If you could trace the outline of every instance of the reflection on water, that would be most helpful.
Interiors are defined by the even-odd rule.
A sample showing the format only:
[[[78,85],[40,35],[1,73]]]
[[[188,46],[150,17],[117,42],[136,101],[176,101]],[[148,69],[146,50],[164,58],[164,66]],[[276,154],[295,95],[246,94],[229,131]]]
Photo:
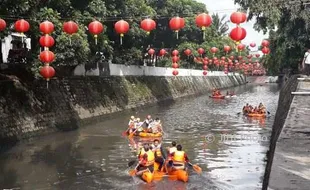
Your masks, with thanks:
[[[163,138],[163,146],[169,146],[171,141],[175,140],[182,145],[193,163],[198,164],[204,171],[202,175],[198,175],[192,170],[190,174],[190,182],[186,184],[175,181],[164,180],[150,184],[146,184],[139,179],[128,175],[128,162],[135,159],[135,148],[138,142],[137,140],[130,141],[121,136],[131,114],[123,113],[106,121],[82,128],[77,131],[62,133],[37,139],[31,142],[22,143],[0,156],[0,188],[35,189],[150,189],[260,189],[264,168],[265,154],[267,150],[272,124],[277,104],[279,87],[275,85],[269,85],[257,86],[250,84],[230,89],[234,90],[239,97],[222,100],[209,99],[208,95],[195,98],[187,98],[168,104],[161,104],[148,108],[141,109],[136,113],[141,119],[150,113],[154,117],[158,116],[164,123],[165,134]],[[264,103],[271,114],[267,119],[246,118],[239,114],[245,103],[255,104]]]

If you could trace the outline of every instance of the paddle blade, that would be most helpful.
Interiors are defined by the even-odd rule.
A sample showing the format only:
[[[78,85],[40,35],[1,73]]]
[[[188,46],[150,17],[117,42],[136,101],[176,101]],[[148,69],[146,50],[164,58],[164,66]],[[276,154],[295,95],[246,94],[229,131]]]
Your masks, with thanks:
[[[136,170],[130,170],[129,173],[130,176],[135,176],[136,174]]]
[[[202,172],[202,169],[197,165],[193,165],[193,169],[199,174],[203,173]]]

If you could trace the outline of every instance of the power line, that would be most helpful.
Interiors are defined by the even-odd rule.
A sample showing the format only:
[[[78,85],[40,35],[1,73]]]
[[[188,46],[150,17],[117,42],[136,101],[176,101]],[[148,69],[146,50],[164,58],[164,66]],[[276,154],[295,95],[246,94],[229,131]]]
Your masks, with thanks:
[[[179,16],[183,18],[192,18],[203,12],[198,12],[196,13],[188,14],[180,13],[182,14],[177,14],[173,16],[155,15],[149,16],[151,15],[147,15],[125,16],[103,16],[100,18],[97,17],[99,16],[95,16],[92,18],[98,18],[98,20],[103,21],[108,21],[106,22],[113,21],[125,20],[134,21],[142,21],[143,19],[150,18],[156,20],[168,19],[172,18],[176,16]],[[17,15],[19,16],[5,15],[0,15],[0,18],[6,20],[14,20],[23,19],[33,21],[38,21],[33,18],[32,18],[25,16]],[[212,11],[208,11],[210,16],[217,13],[224,13],[229,11],[229,13],[233,12],[234,11],[238,11],[235,9],[218,9],[220,10]],[[62,17],[58,20],[66,21],[73,20],[79,20],[79,19],[71,17]]]

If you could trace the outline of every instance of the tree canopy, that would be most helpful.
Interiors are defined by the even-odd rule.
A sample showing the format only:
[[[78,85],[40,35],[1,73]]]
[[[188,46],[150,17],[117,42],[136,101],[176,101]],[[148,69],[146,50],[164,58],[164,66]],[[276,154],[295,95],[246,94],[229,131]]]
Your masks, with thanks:
[[[302,62],[304,51],[305,53],[306,48],[310,48],[309,41],[310,4],[303,1],[270,0],[235,0],[235,2],[241,5],[242,9],[250,11],[248,19],[252,19],[255,15],[256,19],[255,28],[259,31],[263,31],[265,34],[269,29],[270,47],[271,53],[267,58],[265,67],[268,69],[270,74],[275,74],[284,68],[290,68],[296,71],[298,69],[298,65]]]
[[[197,49],[202,46],[210,57],[209,49],[214,46],[220,50],[216,57],[224,56],[223,45],[229,45],[233,48],[234,44],[232,40],[227,36],[228,28],[227,22],[218,15],[212,15],[213,23],[206,31],[206,38],[203,39],[202,30],[195,25],[195,16],[199,13],[207,12],[205,4],[192,0],[125,0],[121,1],[117,0],[44,0],[40,1],[34,0],[3,0],[0,9],[0,14],[10,26],[19,18],[25,18],[30,24],[31,28],[27,35],[30,35],[32,39],[33,58],[32,65],[35,68],[42,64],[37,60],[40,46],[38,40],[41,35],[39,29],[39,23],[49,19],[55,26],[55,32],[52,33],[52,37],[56,40],[55,46],[51,49],[56,55],[56,60],[52,65],[61,66],[73,66],[84,63],[92,57],[97,52],[103,52],[106,58],[115,63],[122,64],[141,64],[148,47],[156,49],[164,48],[168,49],[177,49],[182,53],[186,48],[190,48],[193,53],[197,54]],[[87,25],[95,19],[104,23],[104,32],[98,36],[98,43],[96,46],[92,35],[87,31]],[[184,28],[179,31],[179,39],[177,39],[174,33],[169,27],[169,20],[175,16],[180,16],[185,18],[186,24]],[[122,45],[120,45],[120,38],[114,29],[114,24],[121,19],[126,20],[130,25],[130,31],[124,36]],[[71,20],[79,24],[79,33],[72,35],[72,44],[69,43],[69,36],[62,31],[62,23]],[[148,36],[145,31],[140,29],[140,21],[148,17],[154,19],[157,24],[156,28]],[[160,60],[162,66],[172,64],[166,59]],[[180,67],[188,65],[186,58],[184,63]],[[0,35],[6,35],[10,29],[7,27],[6,32]]]

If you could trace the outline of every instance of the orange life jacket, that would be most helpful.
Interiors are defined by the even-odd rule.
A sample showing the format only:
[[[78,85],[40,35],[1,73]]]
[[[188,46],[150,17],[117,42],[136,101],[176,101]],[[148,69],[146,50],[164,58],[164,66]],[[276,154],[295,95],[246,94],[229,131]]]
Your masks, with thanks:
[[[174,155],[172,159],[174,164],[184,164],[185,162],[185,152],[183,151],[176,151],[175,150]]]
[[[144,166],[150,166],[154,164],[155,160],[155,156],[153,151],[151,150],[150,150],[146,152],[147,156],[147,161]]]
[[[153,151],[155,155],[155,152],[157,157],[162,157],[162,155],[161,150],[159,144],[157,147],[153,146]]]

